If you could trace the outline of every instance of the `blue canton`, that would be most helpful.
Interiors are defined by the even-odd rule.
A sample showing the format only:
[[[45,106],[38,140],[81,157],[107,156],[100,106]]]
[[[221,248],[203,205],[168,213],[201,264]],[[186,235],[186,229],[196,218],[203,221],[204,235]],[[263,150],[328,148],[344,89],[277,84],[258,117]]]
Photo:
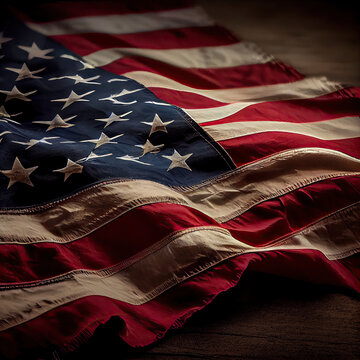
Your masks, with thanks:
[[[161,100],[141,84],[128,78],[95,68],[59,44],[31,30],[17,20],[12,20],[0,26],[0,208],[19,208],[42,204],[57,200],[99,183],[124,179],[146,179],[170,186],[188,186],[200,183],[235,168],[232,161],[223,149],[206,134],[201,128],[180,109]]]

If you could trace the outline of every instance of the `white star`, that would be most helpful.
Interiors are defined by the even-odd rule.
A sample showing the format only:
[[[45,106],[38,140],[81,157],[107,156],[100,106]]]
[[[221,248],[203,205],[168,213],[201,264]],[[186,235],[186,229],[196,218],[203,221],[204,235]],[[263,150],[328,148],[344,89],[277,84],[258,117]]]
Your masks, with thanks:
[[[174,152],[173,155],[170,156],[164,155],[161,156],[172,161],[167,171],[169,171],[174,168],[179,167],[192,171],[191,168],[187,165],[185,161],[191,156],[193,155],[192,153],[181,156],[174,148]]]
[[[51,145],[53,144],[47,141],[47,140],[59,138],[60,137],[44,137],[40,139],[31,139],[27,142],[13,141],[12,142],[23,145],[29,145],[24,149],[26,150],[39,143],[42,143]]]
[[[66,79],[70,79],[75,81],[75,84],[81,83],[88,84],[94,84],[98,85],[102,84],[98,82],[93,82],[91,81],[97,79],[101,76],[99,75],[92,77],[86,79],[77,74],[76,75],[66,76],[51,78],[49,79],[50,81],[55,80]]]
[[[44,68],[38,70],[30,71],[26,64],[24,63],[21,68],[12,68],[8,67],[5,69],[18,73],[18,76],[16,80],[14,81],[19,81],[23,79],[30,78],[35,78],[33,79],[40,78],[42,77],[38,76],[33,75],[37,73],[38,73],[46,69]]]
[[[19,182],[24,183],[31,186],[34,186],[30,179],[30,174],[38,168],[38,166],[28,168],[24,168],[19,159],[16,157],[13,164],[12,169],[8,170],[0,170],[0,172],[1,172],[10,179],[7,189],[9,189],[14,183]]]
[[[80,71],[83,70],[96,68],[94,66],[79,59],[71,55],[65,54],[61,54],[60,57],[76,61],[80,62],[83,66],[84,67],[80,69]]]
[[[119,97],[127,95],[133,93],[143,90],[144,90],[144,88],[140,88],[138,89],[130,90],[124,89],[119,93],[115,95],[112,96],[114,97]]]
[[[100,139],[83,140],[80,142],[87,142],[94,143],[96,144],[95,149],[105,144],[117,144],[117,142],[110,141],[122,136],[124,135],[122,134],[120,134],[110,138],[106,134],[102,133],[101,134],[99,138]]]
[[[75,173],[82,173],[83,167],[82,165],[76,163],[69,159],[68,158],[67,165],[63,168],[52,171],[55,172],[59,172],[64,173],[64,183],[69,177],[69,176]]]
[[[10,117],[10,116],[7,112],[4,106],[0,106],[0,116],[3,117]]]
[[[153,164],[146,163],[138,160],[139,158],[140,157],[128,156],[130,155],[126,155],[121,157],[116,157],[116,159],[118,159],[122,160],[135,162],[140,164],[147,165],[151,166]]]
[[[10,134],[12,132],[8,131],[4,131],[0,133],[0,136],[2,136],[6,134]]]
[[[110,79],[106,82],[110,83],[115,82],[120,82],[129,81],[129,79],[115,78],[111,79]]]
[[[63,109],[69,106],[75,102],[80,101],[89,101],[88,99],[84,99],[82,98],[94,92],[96,90],[93,90],[86,93],[79,95],[77,94],[73,91],[71,91],[70,96],[69,94],[68,98],[58,99],[50,100],[53,102],[64,102],[64,104],[62,108]]]
[[[115,94],[104,98],[99,99],[99,101],[110,101],[115,104],[126,105],[130,105],[138,102],[136,100],[129,102],[122,102],[115,99],[118,95],[119,94]]]
[[[6,94],[7,96],[5,100],[5,102],[12,99],[17,99],[25,101],[30,101],[32,100],[26,97],[33,94],[38,91],[37,90],[31,91],[27,93],[21,93],[16,86],[14,86],[11,91],[1,90],[0,89],[0,93]]]
[[[10,119],[3,118],[0,118],[0,122],[11,123],[17,124],[18,125],[22,125],[18,122]]]
[[[129,114],[133,112],[131,111],[128,112],[121,115],[117,115],[112,112],[110,116],[107,118],[96,119],[94,120],[104,122],[107,124],[103,127],[105,128],[114,122],[119,122],[128,121],[129,119],[123,117],[128,115]]]
[[[33,121],[33,123],[37,123],[42,124],[49,125],[49,126],[46,131],[49,131],[55,128],[66,128],[71,127],[76,125],[74,124],[70,124],[66,122],[76,117],[77,115],[72,116],[65,119],[62,119],[60,115],[57,114],[51,121]]]
[[[152,122],[141,122],[143,123],[151,126],[150,136],[152,134],[159,131],[168,133],[167,132],[166,126],[175,121],[173,120],[167,122],[163,122],[159,116],[157,115],[159,114],[155,114],[154,118]]]
[[[7,118],[15,116],[22,114],[22,112],[16,113],[17,114],[12,114],[10,115],[6,110],[4,106],[0,106],[0,117],[9,117]],[[19,123],[13,120],[8,119],[8,121],[13,122],[17,124],[19,124]]]
[[[63,54],[61,55],[60,56],[60,57],[76,61],[80,61],[81,60],[71,55],[67,54]]]
[[[91,153],[86,157],[78,160],[78,162],[83,162],[94,159],[98,158],[107,157],[112,155],[112,153],[105,154],[101,155],[98,155],[93,152],[89,152]]]
[[[2,44],[11,40],[12,40],[12,38],[8,38],[3,36],[3,32],[0,32],[0,49],[2,48]]]
[[[28,52],[28,60],[30,60],[34,58],[51,59],[52,59],[55,57],[53,56],[46,55],[49,53],[53,51],[55,49],[40,49],[34,41],[32,45],[33,46],[25,46],[19,45],[18,47],[23,50],[27,52]]]
[[[148,153],[156,153],[160,151],[160,149],[165,145],[163,144],[158,145],[154,145],[148,140],[145,141],[147,142],[143,145],[136,145],[134,146],[139,147],[143,149],[143,152],[141,156],[139,157],[141,157]]]
[[[146,101],[143,103],[147,103],[156,105],[171,106],[172,106],[172,105],[165,103],[153,101]]]
[[[78,61],[84,66],[80,69],[78,70],[80,71],[88,69],[93,69],[96,67],[91,64],[86,62],[85,62],[81,60]]]

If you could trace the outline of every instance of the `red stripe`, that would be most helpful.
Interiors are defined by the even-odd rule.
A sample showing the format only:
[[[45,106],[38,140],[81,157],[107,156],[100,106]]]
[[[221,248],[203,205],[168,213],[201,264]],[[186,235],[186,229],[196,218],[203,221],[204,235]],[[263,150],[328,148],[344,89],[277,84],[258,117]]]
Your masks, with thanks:
[[[57,41],[79,55],[85,56],[97,51],[110,48],[122,47],[127,48],[164,49],[176,49],[227,45],[239,42],[230,33],[220,26],[207,26],[205,27],[196,27],[161,30],[146,32],[127,34],[115,34],[89,33],[66,35],[61,35],[51,36],[51,38]]]
[[[276,199],[266,201],[254,207],[240,216],[221,225],[199,211],[180,205],[159,203],[140,207],[130,211],[111,223],[83,238],[66,244],[42,243],[23,245],[1,245],[0,262],[0,281],[5,284],[40,280],[63,274],[76,269],[100,270],[118,264],[152,245],[174,232],[193,227],[210,225],[222,227],[229,230],[236,239],[254,246],[266,245],[283,236],[288,235],[306,226],[328,214],[360,200],[360,193],[355,188],[360,188],[360,177],[354,177],[323,181],[297,190]],[[304,207],[308,208],[304,215]]]
[[[123,261],[154,244],[175,231],[179,231],[190,227],[206,225],[216,225],[215,221],[200,212],[173,204],[158,203],[140,207],[128,212],[119,218],[82,239],[65,244],[47,243],[42,243],[23,245],[2,245],[0,256],[0,274],[1,282],[8,283],[13,283],[43,279],[62,274],[75,269],[87,269],[96,270],[106,268]]]
[[[229,230],[236,239],[254,246],[262,246],[271,244],[276,240],[284,236],[287,236],[308,226],[315,221],[325,216],[360,200],[360,176],[349,178],[343,177],[319,182],[299,189],[288,194],[262,203],[234,219],[227,222],[224,227]]]
[[[340,151],[357,158],[360,158],[360,137],[351,139],[333,140],[323,140],[303,135],[291,133],[279,132],[267,132],[221,141],[219,142],[228,153],[236,165],[240,166],[267,156],[286,150],[307,147],[317,147],[330,149]]]
[[[21,9],[15,11],[20,18],[24,21],[39,22],[48,22],[67,19],[71,18],[91,16],[97,16],[119,14],[143,13],[155,11],[161,11],[184,8],[193,5],[193,1],[187,0],[179,0],[175,2],[166,0],[155,0],[151,1],[145,0],[127,0],[123,1],[102,1],[101,3],[93,1],[85,2],[75,2],[61,1],[50,3],[36,4],[36,6],[32,3],[21,3]]]
[[[280,251],[257,254],[246,254],[226,261],[172,288],[150,302],[135,306],[108,298],[97,296],[90,296],[77,300],[48,312],[39,317],[0,333],[0,350],[6,357],[13,357],[23,354],[46,349],[50,352],[54,346],[60,347],[60,351],[71,351],[88,340],[98,324],[107,322],[112,316],[120,317],[124,321],[124,325],[119,330],[119,334],[130,346],[145,346],[163,337],[170,328],[180,327],[188,317],[208,304],[220,293],[227,290],[236,285],[245,270],[264,272],[302,280],[321,285],[329,284],[349,288],[360,292],[360,281],[352,272],[359,260],[358,254],[346,259],[346,263],[342,261],[330,261],[317,251],[303,250],[299,251]]]
[[[274,62],[262,64],[255,64],[224,68],[205,69],[191,68],[182,68],[170,65],[156,60],[137,56],[139,57],[129,57],[121,59],[103,67],[107,71],[109,71],[119,75],[134,71],[147,71],[159,74],[183,84],[196,88],[203,89],[215,89],[245,87],[261,85],[267,85],[292,82],[303,79],[303,76],[290,67],[278,62]],[[199,107],[203,107],[200,102]]]
[[[215,121],[202,123],[201,126],[210,126],[225,123],[245,121],[282,121],[298,123],[302,123],[326,120],[347,116],[353,116],[360,115],[360,98],[350,97],[347,94],[350,89],[343,89],[333,93],[310,99],[304,99],[267,102],[251,105],[232,115]],[[358,88],[353,88],[356,92]]]
[[[174,105],[187,109],[208,108],[226,105],[228,103],[223,103],[192,92],[183,91],[154,87],[150,87],[151,91],[160,98]],[[360,92],[359,88],[354,87],[346,89],[343,89],[332,96],[340,98],[345,96],[348,100],[342,99],[346,102],[350,112],[359,113],[359,95],[356,93]],[[286,74],[284,79],[282,79],[282,83],[289,83],[300,79],[301,78],[296,79],[297,76],[295,72],[293,75]],[[309,101],[305,99],[300,100],[291,100],[289,107],[293,106],[298,101]],[[270,102],[264,102],[264,107],[270,106],[271,108],[272,105],[266,105]],[[272,102],[274,108],[280,102]],[[334,103],[333,108],[336,111],[337,104]],[[328,103],[323,106],[329,106],[330,110],[332,106]],[[288,101],[283,101],[281,102],[287,104]],[[250,106],[260,106],[260,104]],[[236,85],[240,87],[240,83]],[[239,121],[235,119],[231,121]],[[257,111],[257,108],[252,111]],[[274,82],[275,85],[278,82]],[[262,85],[268,85],[263,83]],[[236,113],[240,115],[240,112]],[[289,115],[290,119],[291,115]]]

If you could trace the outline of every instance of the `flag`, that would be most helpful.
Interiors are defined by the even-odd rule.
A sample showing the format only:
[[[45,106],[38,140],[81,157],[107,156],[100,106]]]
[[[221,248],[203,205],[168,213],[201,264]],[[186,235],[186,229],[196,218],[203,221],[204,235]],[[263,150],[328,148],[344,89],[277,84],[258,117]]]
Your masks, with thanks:
[[[198,7],[189,2],[130,2],[48,3],[12,11],[15,15],[2,20],[0,31],[0,261],[0,350],[5,356],[12,357],[42,348],[57,354],[71,351],[87,340],[98,326],[117,316],[124,321],[119,335],[131,346],[145,346],[164,336],[169,329],[181,326],[187,318],[210,302],[220,293],[236,285],[244,271],[258,271],[288,276],[321,284],[334,284],[359,292],[360,206],[360,89],[319,78],[306,78],[291,67],[264,53],[253,44],[239,40],[225,29],[217,25]]]

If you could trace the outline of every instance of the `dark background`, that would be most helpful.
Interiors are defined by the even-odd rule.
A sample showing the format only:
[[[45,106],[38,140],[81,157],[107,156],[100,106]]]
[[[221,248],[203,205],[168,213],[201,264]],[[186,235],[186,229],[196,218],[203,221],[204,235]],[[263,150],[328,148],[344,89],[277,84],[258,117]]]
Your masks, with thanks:
[[[296,68],[300,72],[309,76],[327,76],[330,80],[337,81],[347,84],[360,85],[360,1],[340,0],[304,0],[300,1],[270,0],[200,0],[196,1],[202,5],[213,19],[233,31],[238,37],[255,42],[267,52]]]

